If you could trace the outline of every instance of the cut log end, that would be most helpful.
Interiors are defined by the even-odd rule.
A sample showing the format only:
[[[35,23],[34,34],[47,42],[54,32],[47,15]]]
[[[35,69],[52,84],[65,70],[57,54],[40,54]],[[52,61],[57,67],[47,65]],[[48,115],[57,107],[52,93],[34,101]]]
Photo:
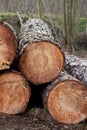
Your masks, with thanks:
[[[29,85],[21,74],[17,72],[11,71],[13,72],[6,72],[0,75],[0,113],[11,114],[16,114],[21,113],[25,111],[28,104],[30,98],[31,92]]]
[[[4,22],[0,22],[0,70],[2,70],[10,68],[10,66],[12,63],[16,55],[17,50],[17,46],[15,34],[13,32],[10,28],[10,27],[4,24]]]
[[[63,81],[55,85],[55,87],[51,90],[47,99],[47,108],[49,112],[52,116],[53,118],[59,122],[66,124],[73,124],[78,123],[86,119],[87,117],[87,89],[84,85],[77,81],[71,80],[67,80]]]
[[[61,71],[63,67],[64,61],[64,57],[59,47],[55,45],[50,42],[42,41],[37,42],[33,43],[28,46],[27,47],[22,54],[19,60],[19,67],[21,71],[28,80],[37,85],[40,84],[46,83],[52,81],[58,76]]]

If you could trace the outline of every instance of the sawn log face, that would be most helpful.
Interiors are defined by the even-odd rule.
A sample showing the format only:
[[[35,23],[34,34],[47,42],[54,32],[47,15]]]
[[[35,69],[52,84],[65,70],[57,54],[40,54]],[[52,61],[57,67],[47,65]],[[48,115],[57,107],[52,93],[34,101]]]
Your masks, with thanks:
[[[38,85],[39,84],[48,83],[46,82],[51,82],[58,76],[62,69],[64,64],[64,56],[59,46],[55,41],[51,31],[47,24],[42,20],[37,18],[33,18],[28,20],[22,25],[19,36],[19,56],[20,54],[19,63],[19,68],[22,73],[27,79],[28,80],[34,84]]]
[[[62,69],[64,64],[64,57],[59,47],[54,44],[50,42],[43,41],[41,42],[39,41],[38,43],[34,43],[29,45],[22,54],[19,59],[19,68],[25,77],[34,84],[38,85],[39,84],[48,83],[46,82],[51,82],[58,76]]]
[[[16,114],[24,112],[26,109],[30,98],[31,92],[30,86],[29,85],[25,79],[19,72],[13,71],[7,71],[1,74],[0,75],[0,113],[11,114]]]

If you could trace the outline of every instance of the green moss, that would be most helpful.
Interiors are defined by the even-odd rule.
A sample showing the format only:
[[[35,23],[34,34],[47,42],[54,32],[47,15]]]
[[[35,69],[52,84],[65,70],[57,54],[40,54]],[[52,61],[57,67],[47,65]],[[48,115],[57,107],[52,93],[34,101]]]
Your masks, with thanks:
[[[80,18],[77,24],[78,28],[78,32],[84,32],[86,28],[86,26],[87,18]]]
[[[62,27],[63,21],[62,17],[57,16],[53,15],[49,17],[47,15],[43,15],[42,18],[42,19],[56,27]]]
[[[16,13],[1,13],[0,16],[0,20],[3,21],[10,23],[13,27],[17,33],[18,35],[20,28],[20,22],[18,17]],[[28,18],[29,18],[26,14],[22,14],[20,15],[23,20],[24,23]]]
[[[2,21],[6,21],[11,18],[16,17],[14,16],[18,17],[16,13],[1,13],[0,16],[0,20]],[[23,20],[30,18],[25,14],[21,14],[21,16],[20,14],[21,18],[25,19]]]
[[[57,27],[61,27],[59,28],[63,29],[63,25],[62,27],[63,23],[63,18],[61,16],[51,15],[48,16],[47,14],[43,14],[43,16],[41,18],[45,21],[51,25]],[[0,20],[3,21],[11,22],[12,20],[12,23],[19,25],[19,19],[16,13],[1,13],[0,16]],[[75,29],[79,31],[77,32],[84,32],[86,28],[86,26],[87,18],[80,18],[77,22],[75,26]],[[20,15],[24,22],[28,19],[30,18],[34,18],[37,17],[38,18],[37,14],[33,14],[32,16],[28,16],[27,14],[22,14]]]

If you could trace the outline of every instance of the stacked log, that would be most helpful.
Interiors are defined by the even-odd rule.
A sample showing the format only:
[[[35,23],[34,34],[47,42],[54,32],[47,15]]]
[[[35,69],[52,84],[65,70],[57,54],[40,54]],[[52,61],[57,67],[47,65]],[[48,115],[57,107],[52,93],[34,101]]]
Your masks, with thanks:
[[[71,55],[67,53],[65,53],[65,69],[67,72],[81,81],[86,85],[87,85],[87,60],[85,59],[81,59],[75,56],[76,55]]]
[[[19,68],[22,73],[26,78],[28,80],[34,84],[38,85],[39,84],[47,83],[48,82],[52,82],[58,76],[62,69],[64,64],[64,56],[60,48],[57,44],[54,44],[54,40],[51,31],[46,23],[39,19],[31,19],[22,25],[19,36],[19,56],[20,54],[19,62]]]
[[[31,92],[31,91],[30,87],[28,83],[25,79],[19,72],[13,71],[7,71],[1,74],[0,75],[0,113],[13,114],[23,113],[26,109],[30,98]]]
[[[12,27],[10,27],[12,26],[4,22],[0,22],[0,70],[2,70],[9,69],[14,60],[16,56],[17,51],[17,47],[16,36]]]
[[[29,102],[31,93],[30,86],[26,80],[23,76],[23,75],[18,72],[14,71],[10,71],[11,67],[12,64],[17,55],[18,47],[16,34],[12,26],[9,24],[5,22],[0,22],[0,113],[12,114],[16,114],[24,112],[26,110],[28,103]],[[7,71],[5,70],[10,69]]]
[[[71,76],[65,72],[61,72],[61,73],[58,79],[50,85],[48,86],[47,87],[43,95],[44,103],[45,106],[48,111],[53,118],[54,119],[59,122],[61,123],[68,124],[73,124],[78,123],[86,119],[87,117],[87,87],[76,79]]]

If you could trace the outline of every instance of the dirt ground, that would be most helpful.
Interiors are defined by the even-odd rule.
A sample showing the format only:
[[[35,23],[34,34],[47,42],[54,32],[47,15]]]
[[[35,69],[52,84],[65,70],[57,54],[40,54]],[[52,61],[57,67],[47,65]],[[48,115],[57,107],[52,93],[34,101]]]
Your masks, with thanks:
[[[0,117],[0,130],[87,130],[87,120],[79,124],[71,125],[66,125],[54,122],[52,118],[51,117],[44,108],[34,108],[30,109],[26,109],[28,110],[24,113],[20,115],[10,116],[2,114]]]

